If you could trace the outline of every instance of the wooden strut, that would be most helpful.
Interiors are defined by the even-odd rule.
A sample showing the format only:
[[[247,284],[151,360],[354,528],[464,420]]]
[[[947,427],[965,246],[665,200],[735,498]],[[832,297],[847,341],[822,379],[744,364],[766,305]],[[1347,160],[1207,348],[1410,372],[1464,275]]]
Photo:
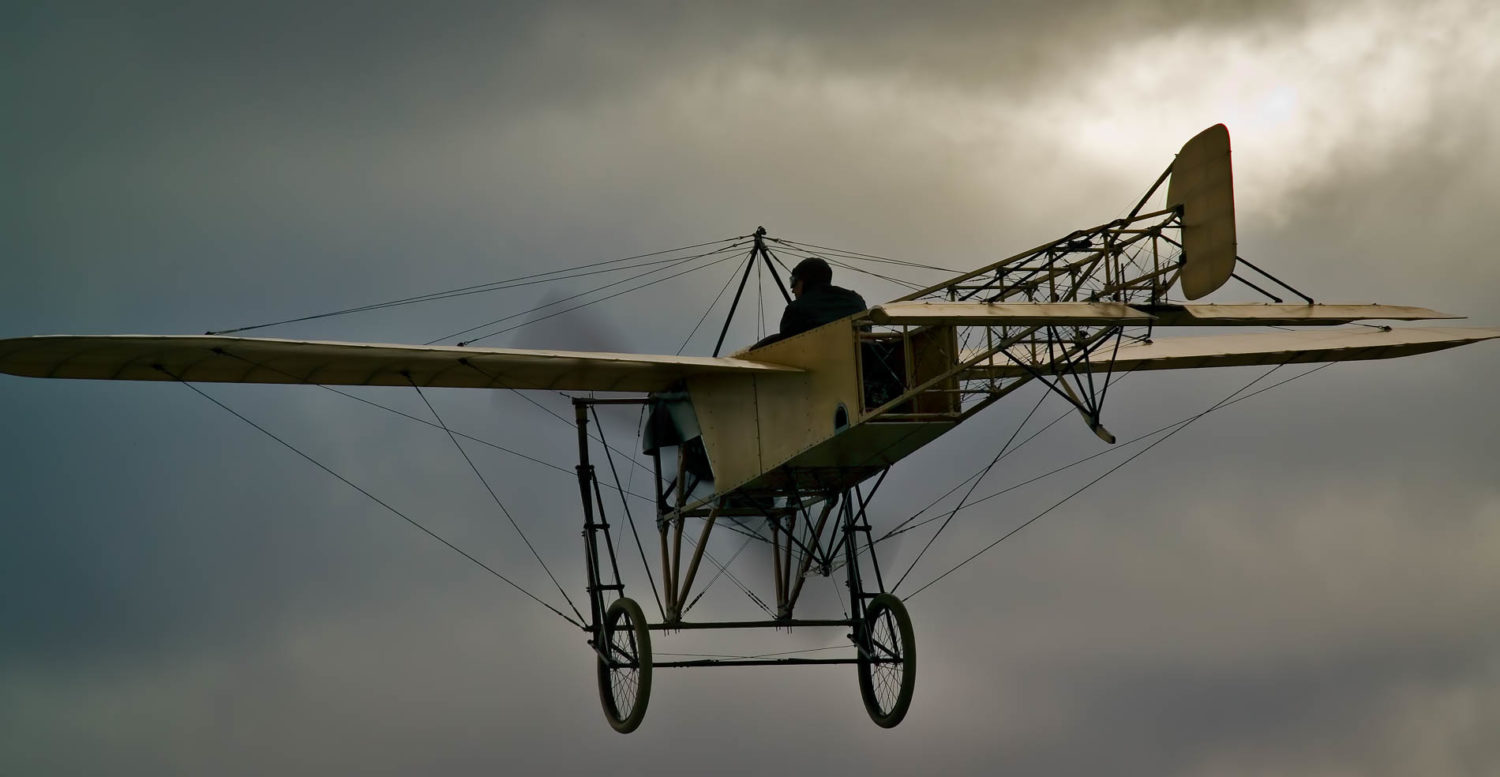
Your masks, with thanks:
[[[668,620],[677,620],[679,616],[678,603],[675,599],[677,566],[673,562],[674,555],[669,552],[668,533],[674,522],[671,517],[666,520],[659,522],[659,528],[663,581],[666,597],[666,614]],[[684,487],[685,469],[685,454],[679,445],[675,488],[676,492],[675,543],[680,553],[681,527],[683,519],[681,514],[686,498]]]
[[[1014,364],[1022,368],[1049,390],[1057,394],[1087,416],[1091,430],[1098,434],[1098,417],[1097,408],[1092,410],[1080,400],[1065,378],[1067,374],[1074,374],[1076,381],[1075,359],[1081,356],[1086,360],[1089,352],[1118,331],[1119,327],[1106,327],[1085,339],[1059,351],[1052,351],[1057,341],[1050,338],[1047,343],[1049,351],[1045,365],[1040,364],[1035,365],[1019,360],[1005,349],[1000,350]],[[969,412],[975,412],[1003,394],[987,398]],[[1055,380],[1047,381],[1040,367],[1046,366]],[[1004,393],[1012,391],[1026,381],[1019,381],[1011,385]],[[1060,363],[1066,371],[1057,370]]]
[[[720,508],[716,502],[705,522],[690,562],[687,573],[681,584],[680,588],[674,597],[674,602],[679,603],[687,601],[694,580],[710,534],[715,523]],[[682,613],[674,609],[674,620],[680,619]],[[685,519],[680,515],[678,519],[679,523]]]
[[[603,636],[603,621],[604,611],[598,574],[598,551],[596,542],[592,500],[588,483],[592,477],[592,470],[588,457],[587,410],[584,404],[575,403],[575,419],[578,435],[580,461],[576,470],[584,516],[584,538],[588,592],[590,603],[591,628],[595,633],[591,642],[598,650]]]
[[[1068,238],[1045,243],[938,284],[912,292],[893,301],[911,301],[958,286],[964,282],[1034,256],[1056,246]],[[1169,208],[1138,215],[1129,218],[1106,223],[1089,229],[1079,230],[1077,234],[1095,234],[1117,224],[1122,225],[1176,213],[1175,209]]]
[[[780,586],[784,594],[783,601],[778,603],[778,613],[783,608],[790,609],[790,597],[792,565],[792,551],[795,544],[795,526],[798,512],[794,510],[788,514],[788,523],[786,531],[786,544],[784,550],[784,556],[781,560],[780,571],[783,577]]]
[[[1096,293],[1102,298],[1117,291],[1122,287],[1123,279],[1111,277],[1111,269],[1118,271],[1108,260],[1112,257],[1117,259],[1121,252],[1152,235],[1152,231],[1143,231],[1122,242],[1115,242],[1113,230],[1104,234],[1105,245],[1092,251],[1082,259],[1070,262],[1059,262],[1047,267],[1037,267],[1029,271],[1032,277],[1023,284],[1037,289],[1043,281],[1048,284],[1050,301],[1076,301],[1080,290],[1076,282],[1068,283],[1066,294],[1059,295],[1057,291],[1057,280],[1064,275],[1070,275],[1075,272],[1085,277],[1091,276],[1102,263],[1105,271],[1105,287]]]
[[[896,407],[935,386],[973,368],[983,361],[1015,345],[1044,328],[1038,325],[1026,327],[1021,333],[1005,338],[998,344],[991,345],[972,358],[965,360],[916,386],[907,390],[897,397],[868,412],[866,421],[886,414]]]
[[[660,553],[662,564],[663,587],[666,600],[663,605],[669,618],[670,614],[676,610],[673,600],[674,589],[671,583],[666,523],[662,523],[659,527],[660,545]]]
[[[782,573],[782,557],[780,543],[780,522],[779,517],[767,516],[771,526],[772,538],[773,578],[777,608],[779,612],[785,605],[785,592]]]
[[[685,520],[687,516],[684,508],[688,495],[685,488],[686,466],[685,456],[679,448],[677,476],[676,510],[659,523],[659,529],[664,585],[666,593],[665,619],[667,623],[680,623],[683,613],[683,606],[687,601],[713,528],[720,512],[720,506],[717,501],[711,507],[694,549],[685,576],[681,569],[682,546]],[[668,535],[669,529],[672,535],[669,545]]]
[[[1039,371],[1032,370],[1023,374],[1008,378],[1009,382],[1002,386],[997,386],[993,377],[982,378],[995,387],[981,390],[960,390],[965,393],[975,393],[987,395],[981,401],[962,411],[956,420],[960,422],[969,418],[1042,375]],[[988,333],[984,352],[992,355],[1004,352],[1011,346],[1018,344],[1016,338],[1005,337],[997,346],[993,333],[993,328],[986,328],[992,331]],[[1063,354],[1065,358],[1079,355],[1081,348],[1089,348],[1111,333],[1112,328],[1105,328],[1083,343],[1075,345]],[[932,420],[932,414],[919,414],[884,412],[879,409],[870,412],[889,420]],[[962,381],[976,380],[965,372],[973,367],[961,366],[939,378],[955,376]],[[920,392],[912,391],[888,404],[892,407]],[[1029,332],[1039,331],[1042,327],[1030,327]],[[964,364],[978,364],[972,358]],[[1050,365],[1053,361],[1047,360],[1044,364]],[[1034,359],[1041,361],[1039,356],[1034,355]]]
[[[791,590],[783,607],[777,611],[780,618],[790,618],[799,596],[814,557],[811,547],[804,554],[797,573],[791,582]],[[827,497],[811,536],[811,542],[816,546],[822,534],[827,520],[833,509],[839,501],[837,497]]]

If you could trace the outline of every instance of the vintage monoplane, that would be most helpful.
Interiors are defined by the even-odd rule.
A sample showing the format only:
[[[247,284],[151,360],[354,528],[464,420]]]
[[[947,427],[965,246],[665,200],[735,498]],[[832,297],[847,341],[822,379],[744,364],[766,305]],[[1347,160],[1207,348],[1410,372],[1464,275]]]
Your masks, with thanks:
[[[1102,420],[1111,380],[1135,371],[1380,359],[1419,354],[1499,337],[1500,329],[1345,326],[1366,320],[1408,321],[1458,318],[1419,307],[1318,303],[1238,256],[1228,131],[1218,124],[1192,138],[1127,216],[1052,241],[770,345],[712,357],[330,342],[222,336],[44,336],[0,340],[0,371],[32,377],[159,381],[559,390],[588,393],[573,398],[578,444],[577,480],[582,503],[588,614],[582,626],[597,657],[598,686],[608,723],[621,733],[638,728],[648,707],[653,668],[721,665],[853,663],[867,713],[882,728],[901,723],[913,698],[916,658],[912,621],[880,572],[869,517],[870,500],[891,466],[1033,380],[1073,407],[1099,438],[1114,443]],[[649,413],[644,450],[653,463],[659,577],[645,566],[660,617],[652,618],[627,594],[591,449],[590,418],[594,405],[643,404]],[[711,532],[731,521],[767,540],[772,550],[768,618],[710,622],[685,620]],[[841,658],[752,658],[653,661],[652,632],[793,627],[847,628],[854,654]],[[804,580],[844,573],[852,607],[847,617],[799,618]],[[741,291],[752,267],[768,271],[781,286],[771,247],[779,241],[759,230],[750,238]],[[1266,296],[1270,302],[1197,303],[1233,279]],[[1214,336],[1160,336],[1174,327],[1280,327],[1282,331]],[[1289,304],[1241,274],[1242,267],[1302,298]]]

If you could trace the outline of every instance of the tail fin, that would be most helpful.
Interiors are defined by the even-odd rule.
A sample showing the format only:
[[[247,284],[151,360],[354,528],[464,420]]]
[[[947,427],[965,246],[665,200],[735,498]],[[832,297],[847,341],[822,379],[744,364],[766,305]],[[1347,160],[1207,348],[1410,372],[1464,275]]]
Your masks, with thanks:
[[[1184,145],[1173,163],[1167,197],[1168,206],[1181,208],[1183,254],[1184,260],[1180,280],[1182,292],[1189,299],[1199,299],[1219,288],[1229,280],[1236,266],[1237,246],[1229,133],[1224,124],[1217,124],[1199,133]]]

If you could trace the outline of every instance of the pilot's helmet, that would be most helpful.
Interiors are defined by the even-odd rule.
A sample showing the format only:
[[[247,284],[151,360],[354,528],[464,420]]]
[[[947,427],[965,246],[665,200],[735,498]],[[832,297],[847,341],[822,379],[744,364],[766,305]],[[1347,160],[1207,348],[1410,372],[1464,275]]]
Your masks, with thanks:
[[[825,286],[831,284],[832,278],[832,270],[830,266],[823,258],[811,257],[800,261],[792,270],[791,277],[793,284],[800,279],[807,287]]]

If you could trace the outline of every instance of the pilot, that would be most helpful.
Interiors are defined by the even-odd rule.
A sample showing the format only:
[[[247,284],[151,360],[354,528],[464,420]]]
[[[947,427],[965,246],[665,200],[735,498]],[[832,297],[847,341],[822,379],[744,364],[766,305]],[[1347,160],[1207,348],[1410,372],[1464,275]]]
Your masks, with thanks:
[[[825,260],[811,256],[797,264],[791,272],[791,291],[795,298],[786,307],[780,322],[780,331],[757,342],[752,348],[766,345],[795,335],[847,316],[865,311],[867,307],[863,298],[854,291],[832,285],[832,269]]]

